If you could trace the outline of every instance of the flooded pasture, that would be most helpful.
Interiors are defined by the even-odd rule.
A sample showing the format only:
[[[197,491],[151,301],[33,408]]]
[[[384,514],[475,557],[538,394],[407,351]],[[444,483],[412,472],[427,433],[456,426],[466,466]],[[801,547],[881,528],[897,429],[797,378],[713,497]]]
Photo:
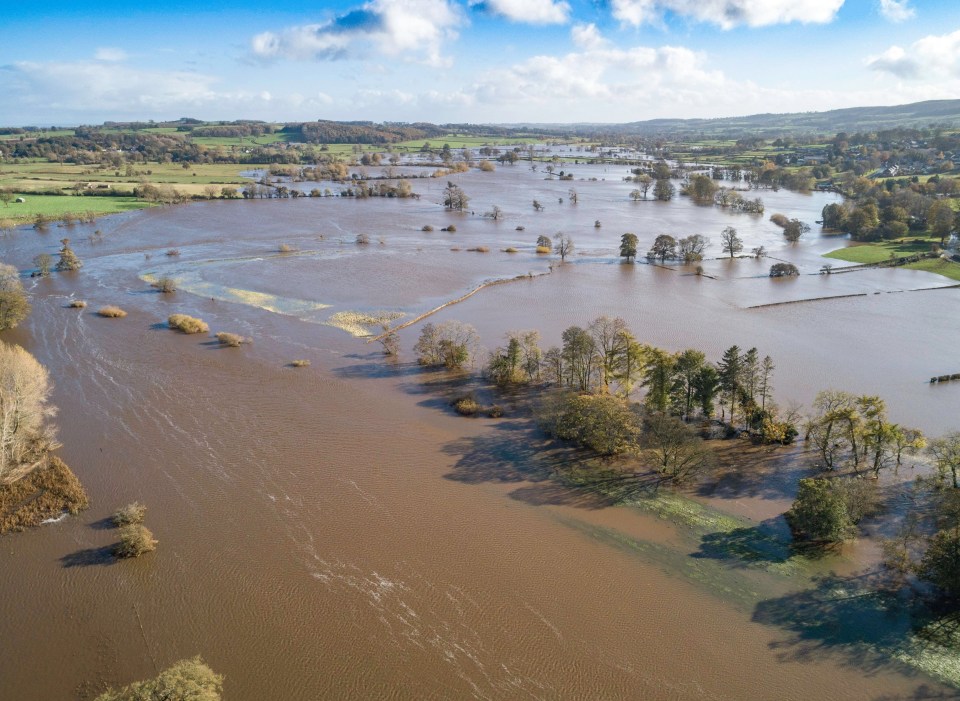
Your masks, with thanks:
[[[420,326],[401,331],[403,351],[398,365],[329,321],[337,312],[397,312],[411,319],[490,280],[533,276],[488,288],[430,318],[469,321],[492,349],[508,329],[540,329],[546,345],[558,343],[563,329],[604,314],[626,318],[640,340],[675,350],[697,346],[714,358],[733,342],[774,357],[777,401],[809,403],[817,390],[830,387],[882,395],[896,420],[935,433],[952,429],[960,386],[928,386],[929,375],[960,370],[949,365],[960,331],[948,318],[960,292],[934,274],[887,269],[818,276],[822,254],[844,243],[814,232],[790,246],[767,217],[775,211],[813,223],[832,195],[760,192],[768,209],[763,217],[695,206],[687,200],[631,202],[623,166],[570,166],[579,180],[562,182],[518,166],[451,177],[471,196],[472,215],[445,212],[439,204],[446,180],[413,180],[421,200],[323,198],[205,203],[137,212],[43,234],[22,228],[0,242],[1,258],[26,270],[38,251],[54,252],[62,233],[73,239],[84,270],[28,282],[35,313],[10,335],[48,367],[54,380],[63,456],[84,483],[94,505],[78,517],[1,540],[0,633],[8,646],[0,661],[0,697],[24,699],[92,698],[101,687],[150,676],[175,660],[200,653],[225,679],[229,699],[711,699],[908,698],[944,690],[936,681],[852,638],[799,631],[789,623],[811,604],[798,590],[832,565],[821,563],[800,577],[738,570],[704,556],[700,535],[658,514],[575,495],[545,477],[558,454],[521,418],[466,420],[451,413],[437,391],[452,380],[417,368],[410,350]],[[635,231],[644,252],[658,233],[711,236],[703,278],[682,266],[624,265],[616,256],[621,233]],[[104,522],[115,508],[137,498],[149,506],[147,522],[161,543],[156,553],[133,562],[115,562],[108,552],[116,533]],[[718,233],[727,224],[738,228],[747,249],[764,244],[773,259],[795,262],[803,274],[787,281],[767,278],[770,260],[722,260]],[[237,350],[164,328],[173,311],[200,317],[214,330],[242,333],[254,342]],[[577,252],[566,266],[533,252],[537,235],[572,235]],[[181,285],[172,296],[156,293],[147,281],[169,274]],[[125,319],[100,319],[94,310],[115,303],[130,313]],[[856,571],[855,546],[835,568]],[[495,204],[505,211],[501,222],[481,216]],[[741,511],[762,520],[766,510],[755,504]],[[86,299],[86,310],[66,309],[69,299]],[[311,360],[310,368],[286,367],[295,357]],[[95,227],[103,231],[102,242],[86,240]],[[766,494],[782,507],[789,494]]]

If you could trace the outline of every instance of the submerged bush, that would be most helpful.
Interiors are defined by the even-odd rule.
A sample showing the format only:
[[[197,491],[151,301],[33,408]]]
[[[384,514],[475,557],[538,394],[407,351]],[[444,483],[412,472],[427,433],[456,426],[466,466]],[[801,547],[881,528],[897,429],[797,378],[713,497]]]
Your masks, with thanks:
[[[116,526],[120,527],[132,524],[139,524],[143,522],[146,513],[147,507],[140,503],[135,501],[117,510],[114,514],[112,520]]]
[[[290,364],[293,367],[300,368],[305,367],[309,367],[311,364],[310,360],[304,359],[293,360]]]
[[[217,332],[215,335],[220,344],[230,347],[238,347],[245,343],[250,343],[249,339],[246,338],[237,334],[226,332]]]
[[[777,263],[772,265],[769,272],[769,277],[797,276],[800,274],[798,269],[793,263]]]
[[[183,314],[174,314],[169,316],[168,320],[168,324],[171,329],[178,330],[186,334],[205,333],[209,331],[208,325],[200,319]]]
[[[474,416],[482,409],[481,405],[477,402],[471,394],[456,400],[453,403],[454,408],[458,414],[465,416]]]
[[[120,540],[114,547],[114,554],[121,558],[135,558],[145,553],[155,551],[158,541],[153,538],[151,531],[141,524],[131,523],[120,528]]]
[[[166,294],[171,293],[176,291],[176,283],[173,278],[164,276],[160,278],[151,285],[160,292]]]
[[[155,678],[135,683],[118,690],[109,690],[97,697],[94,701],[159,701],[163,699],[170,701],[220,701],[222,697],[223,677],[217,674],[198,657],[188,660],[181,660],[164,670]]]
[[[97,314],[102,317],[109,318],[122,318],[126,316],[127,312],[116,306],[107,305],[98,310]]]
[[[794,539],[823,543],[841,542],[852,535],[854,525],[848,510],[847,500],[838,480],[807,478],[800,480],[798,494],[791,507],[784,515],[794,535]]]
[[[83,300],[72,300],[68,306],[70,308],[78,309],[82,309],[87,306],[87,302]]]

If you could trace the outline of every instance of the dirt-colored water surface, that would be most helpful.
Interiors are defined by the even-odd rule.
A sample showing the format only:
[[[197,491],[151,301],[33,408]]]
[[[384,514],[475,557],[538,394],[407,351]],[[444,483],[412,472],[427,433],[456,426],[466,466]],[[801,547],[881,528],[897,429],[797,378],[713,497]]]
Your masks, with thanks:
[[[896,419],[936,433],[951,428],[960,386],[928,387],[929,375],[948,372],[960,330],[948,320],[960,291],[908,291],[950,284],[927,273],[885,270],[772,281],[764,276],[771,260],[707,260],[705,278],[686,270],[619,264],[614,253],[621,234],[633,230],[648,247],[657,233],[705,233],[717,241],[723,225],[737,226],[749,247],[761,245],[810,274],[819,271],[819,254],[844,243],[814,235],[790,248],[767,220],[689,204],[628,201],[623,168],[573,169],[598,181],[550,182],[520,166],[458,176],[476,215],[446,214],[438,204],[444,182],[417,180],[420,201],[322,199],[208,203],[144,211],[43,234],[22,228],[0,241],[0,257],[25,269],[38,251],[55,252],[61,234],[73,239],[84,270],[29,282],[35,312],[23,327],[5,336],[31,350],[54,376],[64,456],[90,493],[92,508],[80,516],[0,540],[0,699],[89,699],[105,686],[143,678],[178,659],[200,654],[226,678],[226,697],[234,701],[340,699],[901,699],[944,690],[934,680],[872,649],[870,640],[797,628],[809,578],[758,573],[704,557],[699,534],[647,510],[614,506],[564,490],[543,476],[558,455],[536,451],[542,439],[523,418],[468,420],[452,415],[437,391],[449,379],[417,369],[410,350],[419,327],[404,330],[401,362],[392,366],[371,346],[326,322],[339,311],[421,313],[490,279],[548,272],[552,261],[532,251],[537,235],[563,231],[575,237],[577,256],[548,275],[490,288],[435,316],[473,322],[490,348],[511,328],[537,328],[553,344],[564,327],[604,314],[625,316],[640,339],[674,349],[697,346],[715,356],[726,345],[755,346],[776,360],[778,399],[808,402],[819,388],[835,387],[884,395]],[[148,504],[147,524],[160,542],[158,551],[134,561],[116,562],[108,552],[117,535],[105,520],[116,507],[136,499]],[[177,311],[254,340],[237,350],[165,329],[164,320]],[[761,192],[768,209],[812,222],[832,196]],[[755,489],[742,513],[765,519],[764,497],[781,509],[789,495]],[[181,290],[169,296],[154,292],[147,281],[164,274],[178,279]],[[759,304],[864,293],[868,296],[749,309]],[[856,570],[855,547],[841,559],[815,568]],[[129,316],[108,320],[93,313],[104,304],[119,304]],[[507,213],[499,223],[479,216],[496,203]],[[312,361],[307,369],[286,366],[297,357]],[[66,308],[71,298],[89,302],[84,310]],[[102,242],[87,241],[93,227],[103,230]],[[578,189],[579,204],[568,204],[569,187]],[[369,246],[353,243],[358,233],[370,234]],[[546,204],[544,213],[532,211],[534,196]]]

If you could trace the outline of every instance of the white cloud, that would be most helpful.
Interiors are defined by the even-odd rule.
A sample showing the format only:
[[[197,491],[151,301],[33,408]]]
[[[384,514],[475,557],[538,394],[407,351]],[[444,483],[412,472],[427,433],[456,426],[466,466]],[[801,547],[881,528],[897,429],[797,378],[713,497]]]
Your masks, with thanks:
[[[126,60],[128,57],[127,53],[121,49],[113,47],[101,47],[96,50],[94,57],[98,61],[117,62]]]
[[[892,46],[880,55],[868,57],[866,64],[870,69],[890,73],[906,79],[960,77],[960,30],[944,35],[930,35],[915,42],[907,49],[897,46]]]
[[[565,0],[470,0],[470,5],[481,7],[494,14],[500,15],[512,21],[536,24],[562,24],[568,22],[571,7]]]
[[[915,15],[915,10],[909,6],[909,0],[879,0],[879,8],[881,13],[887,20],[897,23],[913,18]]]
[[[185,71],[141,70],[116,62],[90,60],[74,62],[17,62],[0,69],[0,92],[18,95],[15,115],[0,112],[4,119],[16,118],[18,124],[26,115],[41,114],[57,120],[70,119],[81,121],[89,119],[156,118],[183,116],[187,114],[204,114],[227,118],[251,114],[282,113],[297,108],[308,111],[331,103],[330,97],[320,93],[312,98],[304,98],[294,93],[279,95],[260,89],[225,90],[219,87],[220,80],[213,76]]]
[[[446,65],[450,62],[441,55],[441,45],[457,36],[456,30],[465,21],[459,7],[448,0],[373,0],[364,5],[325,23],[297,26],[278,32],[264,32],[252,38],[251,45],[254,55],[263,59],[285,58],[296,60],[332,60],[349,57],[356,58],[375,52],[392,57],[413,57],[433,66]]]
[[[834,19],[844,0],[612,0],[613,16],[623,23],[638,26],[645,23],[657,23],[665,12],[691,18],[697,21],[711,23],[727,30],[740,25],[756,27],[794,22],[807,23],[828,23]]]
[[[606,39],[601,35],[595,24],[591,23],[589,24],[579,24],[572,27],[571,32],[571,37],[575,45],[583,49],[599,49],[605,47],[608,43]]]

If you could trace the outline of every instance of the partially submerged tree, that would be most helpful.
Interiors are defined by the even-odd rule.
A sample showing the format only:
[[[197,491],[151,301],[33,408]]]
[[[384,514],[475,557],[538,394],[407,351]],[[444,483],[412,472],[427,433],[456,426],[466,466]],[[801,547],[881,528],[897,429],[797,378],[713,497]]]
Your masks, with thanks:
[[[417,354],[419,364],[429,366],[443,366],[449,369],[460,369],[471,362],[479,345],[479,336],[472,325],[453,320],[449,320],[436,325],[429,323],[425,324],[414,349]]]
[[[51,449],[56,447],[55,430],[50,421],[57,411],[49,402],[52,385],[47,370],[28,352],[19,346],[0,342],[0,484],[16,480],[36,468]]]
[[[726,226],[721,233],[721,247],[724,253],[727,253],[731,259],[738,253],[743,250],[743,242],[734,227]]]
[[[625,258],[628,263],[632,263],[637,254],[638,237],[632,233],[626,233],[621,237],[620,250],[620,257]]]
[[[14,328],[30,314],[31,308],[17,269],[10,265],[0,263],[0,330]]]
[[[61,240],[62,247],[60,250],[60,257],[55,268],[59,271],[74,271],[79,270],[83,264],[69,245],[71,239],[65,238]]]
[[[559,232],[554,244],[554,252],[561,257],[561,262],[565,262],[566,257],[572,254],[574,249],[574,244],[573,240],[570,236],[560,233]]]

